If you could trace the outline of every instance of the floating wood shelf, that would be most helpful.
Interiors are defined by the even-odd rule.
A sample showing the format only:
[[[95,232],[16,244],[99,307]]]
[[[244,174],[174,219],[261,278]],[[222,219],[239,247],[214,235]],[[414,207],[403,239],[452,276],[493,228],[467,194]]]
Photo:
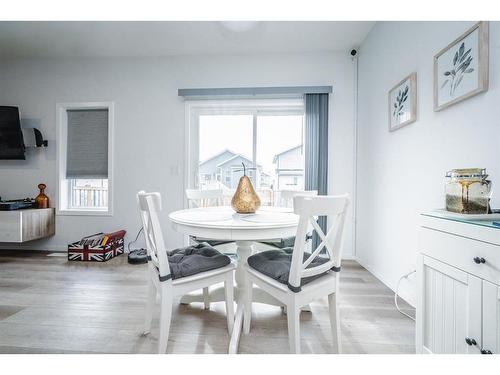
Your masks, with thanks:
[[[34,240],[51,236],[55,234],[55,208],[48,208],[46,209],[26,209],[7,211],[0,211],[0,242],[20,243]]]

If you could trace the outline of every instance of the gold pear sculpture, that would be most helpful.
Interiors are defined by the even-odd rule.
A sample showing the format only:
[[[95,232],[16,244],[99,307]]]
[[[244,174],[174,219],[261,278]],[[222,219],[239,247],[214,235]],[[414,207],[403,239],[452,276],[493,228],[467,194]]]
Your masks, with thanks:
[[[261,202],[252,185],[250,178],[246,174],[246,168],[243,162],[243,175],[240,179],[235,193],[231,201],[231,205],[234,210],[238,213],[243,214],[248,214],[255,213],[260,206]]]

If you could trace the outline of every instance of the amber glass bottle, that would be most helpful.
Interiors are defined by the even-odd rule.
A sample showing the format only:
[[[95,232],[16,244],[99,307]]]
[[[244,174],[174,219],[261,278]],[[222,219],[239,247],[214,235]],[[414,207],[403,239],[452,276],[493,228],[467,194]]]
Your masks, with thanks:
[[[46,194],[45,196],[45,191],[46,185],[42,183],[38,185],[38,187],[40,190],[40,191],[39,195],[35,198],[36,206],[38,208],[48,208],[49,206],[49,199]]]

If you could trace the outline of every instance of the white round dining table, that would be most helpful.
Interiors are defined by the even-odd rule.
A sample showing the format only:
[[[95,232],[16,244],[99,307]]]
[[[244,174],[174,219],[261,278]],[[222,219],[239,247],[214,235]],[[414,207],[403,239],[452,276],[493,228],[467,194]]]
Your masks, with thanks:
[[[238,264],[235,276],[236,282],[235,293],[237,304],[234,327],[232,333],[229,348],[229,353],[236,353],[243,323],[243,288],[245,281],[243,266],[246,262],[248,257],[254,252],[254,243],[258,241],[295,236],[299,218],[290,208],[262,206],[255,214],[238,214],[229,206],[214,207],[194,208],[172,212],[169,216],[173,229],[183,234],[200,238],[235,241],[238,258]],[[279,306],[283,305],[261,289],[256,288],[253,293],[253,301]],[[215,302],[224,300],[222,287],[210,292],[210,300]],[[203,300],[201,295],[195,296],[187,295],[180,301],[187,303]]]

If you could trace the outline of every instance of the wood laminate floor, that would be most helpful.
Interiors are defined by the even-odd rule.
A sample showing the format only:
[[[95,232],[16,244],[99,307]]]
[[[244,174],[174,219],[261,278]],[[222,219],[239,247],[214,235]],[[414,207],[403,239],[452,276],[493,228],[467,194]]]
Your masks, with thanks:
[[[146,266],[128,265],[125,254],[105,263],[68,262],[65,257],[49,256],[45,253],[20,251],[0,251],[0,353],[156,353],[158,333],[158,309],[154,320],[152,332],[149,336],[141,336],[145,298]],[[393,303],[393,293],[360,265],[352,261],[344,261],[341,275],[340,302],[343,353],[414,353],[414,322],[397,312]],[[229,341],[223,303],[213,303],[210,311],[203,310],[202,304],[175,305],[168,346],[169,353],[226,353]],[[279,308],[254,303],[251,334],[242,336],[239,349],[241,353],[288,353],[286,317]],[[312,313],[301,312],[302,353],[331,353],[331,339],[326,298],[312,304]],[[411,307],[401,301],[402,307],[413,314]]]

